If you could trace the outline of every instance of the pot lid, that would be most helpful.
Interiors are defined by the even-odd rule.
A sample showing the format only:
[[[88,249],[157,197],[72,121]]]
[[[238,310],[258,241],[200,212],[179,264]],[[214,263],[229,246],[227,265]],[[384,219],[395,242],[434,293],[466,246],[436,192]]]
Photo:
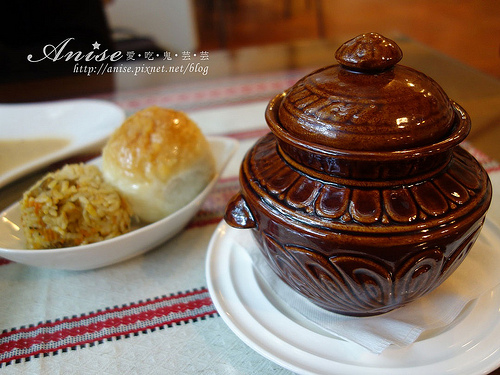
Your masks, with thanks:
[[[312,143],[337,149],[357,151],[396,151],[414,148],[435,143],[443,139],[453,130],[455,114],[452,103],[442,88],[433,80],[417,70],[397,64],[402,59],[402,51],[395,42],[376,33],[367,33],[359,36],[343,44],[337,51],[335,56],[339,64],[326,67],[315,71],[300,80],[288,90],[280,105],[278,114],[281,128],[300,139]]]

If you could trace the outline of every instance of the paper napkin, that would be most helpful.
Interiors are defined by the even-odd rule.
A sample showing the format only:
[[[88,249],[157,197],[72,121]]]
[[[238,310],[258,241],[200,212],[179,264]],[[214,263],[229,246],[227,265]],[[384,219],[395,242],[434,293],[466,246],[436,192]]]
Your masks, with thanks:
[[[374,353],[379,354],[391,345],[405,347],[412,344],[426,331],[443,328],[453,323],[468,304],[500,284],[500,248],[495,248],[497,235],[500,231],[495,225],[487,221],[480,236],[466,258],[456,271],[441,285],[432,292],[405,306],[381,315],[370,317],[351,317],[333,313],[314,305],[289,287],[275,275],[260,252],[249,231],[242,231],[235,245],[250,255],[255,268],[278,297],[306,318],[323,329],[346,340],[359,344]]]

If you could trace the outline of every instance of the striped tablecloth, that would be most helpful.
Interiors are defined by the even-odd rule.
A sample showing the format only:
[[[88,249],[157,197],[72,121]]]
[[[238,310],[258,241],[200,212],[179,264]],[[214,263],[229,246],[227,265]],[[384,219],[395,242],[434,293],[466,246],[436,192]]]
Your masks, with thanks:
[[[129,114],[153,104],[187,111],[207,134],[226,135],[240,140],[240,146],[220,180],[200,211],[184,231],[168,242],[145,254],[124,262],[100,269],[82,272],[41,269],[1,260],[0,275],[0,371],[7,374],[68,374],[237,374],[285,374],[290,372],[264,358],[249,348],[233,334],[218,315],[207,290],[204,269],[207,246],[216,225],[222,218],[226,202],[239,189],[237,176],[240,162],[245,152],[257,139],[268,132],[264,119],[264,111],[268,100],[304,75],[304,70],[176,85],[126,92],[98,97],[117,103]],[[468,149],[493,173],[499,169],[498,164],[466,143]]]

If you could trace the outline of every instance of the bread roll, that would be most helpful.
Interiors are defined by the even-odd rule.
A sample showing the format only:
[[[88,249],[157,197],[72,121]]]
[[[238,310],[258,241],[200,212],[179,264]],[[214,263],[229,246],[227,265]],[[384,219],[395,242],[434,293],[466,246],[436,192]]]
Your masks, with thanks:
[[[131,205],[134,213],[144,222],[152,222],[169,215],[185,205],[204,189],[215,174],[215,162],[208,142],[196,124],[183,112],[153,106],[142,110],[131,116],[113,133],[103,149],[103,172],[105,179],[122,193]]]

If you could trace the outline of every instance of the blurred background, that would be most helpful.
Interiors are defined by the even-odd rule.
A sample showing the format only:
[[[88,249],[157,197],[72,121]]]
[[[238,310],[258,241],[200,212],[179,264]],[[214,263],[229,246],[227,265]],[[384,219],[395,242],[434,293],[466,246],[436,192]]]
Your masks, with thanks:
[[[56,45],[66,38],[73,38],[71,49],[84,51],[97,39],[105,50],[135,51],[137,56],[145,51],[170,51],[177,53],[184,51],[232,51],[255,47],[325,40],[345,41],[361,33],[375,31],[391,38],[406,37],[430,47],[494,77],[500,78],[500,0],[195,0],[88,0],[81,2],[62,0],[24,0],[20,2],[9,2],[0,15],[0,83],[12,82],[72,74],[73,63],[65,70],[61,64],[53,64],[49,61],[36,64],[26,62],[26,55],[40,53],[44,46],[51,43]],[[248,62],[249,65],[267,64],[261,60]],[[270,54],[266,58],[271,60],[277,57]]]
[[[442,66],[447,64],[446,58],[451,58],[479,72],[495,86],[500,84],[500,0],[143,0],[88,0],[81,2],[62,0],[24,0],[20,2],[9,2],[0,16],[0,102],[19,102],[61,99],[156,86],[178,82],[201,81],[244,74],[265,73],[307,68],[311,69],[335,63],[333,56],[336,49],[345,41],[365,32],[378,32],[399,42],[412,41],[411,46],[405,45],[404,54],[411,59],[401,61],[433,77],[440,76],[440,81],[447,89],[446,74],[455,82],[458,77],[443,71]],[[209,51],[209,74],[94,74],[89,76],[75,71],[75,61],[43,61],[35,63],[27,61],[28,54],[40,57],[47,44],[56,45],[67,38],[73,38],[66,50],[87,52],[122,51],[124,57],[113,66],[149,67],[182,63],[181,59],[145,61],[148,51],[160,57],[167,51],[181,55],[185,50],[192,53]],[[441,64],[434,69],[428,59],[429,49],[438,53]],[[101,48],[94,51],[92,47],[97,40]],[[134,59],[128,60],[128,51],[134,52]]]
[[[340,44],[362,33],[374,31],[398,41],[404,52],[403,63],[420,70],[438,80],[449,96],[466,107],[475,124],[468,139],[483,151],[500,160],[500,110],[498,104],[500,97],[500,0],[147,0],[148,8],[133,0],[109,0],[105,7],[113,38],[119,47],[126,49],[127,44],[141,41],[147,49],[156,44],[160,49],[202,51],[210,51],[210,77],[195,77],[196,80],[259,73],[316,68],[335,63],[333,56]],[[120,74],[115,83],[118,87],[133,88],[149,84],[158,84],[158,78],[144,75],[140,78]],[[185,83],[189,78],[181,76]]]
[[[230,49],[314,39],[349,38],[365,32],[375,31],[387,36],[406,36],[431,47],[495,77],[500,79],[500,1],[496,0],[290,0],[150,0],[143,2],[132,0],[109,0],[104,7],[115,39],[121,38],[122,45],[133,42],[123,37],[133,35],[147,44],[147,38],[162,49],[183,50],[207,50]]]

